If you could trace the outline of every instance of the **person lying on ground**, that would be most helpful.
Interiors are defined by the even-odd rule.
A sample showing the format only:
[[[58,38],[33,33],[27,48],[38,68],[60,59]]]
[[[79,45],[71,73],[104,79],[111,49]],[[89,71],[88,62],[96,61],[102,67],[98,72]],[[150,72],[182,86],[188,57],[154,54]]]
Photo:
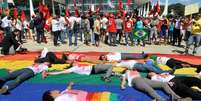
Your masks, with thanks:
[[[159,64],[166,65],[172,69],[174,72],[176,69],[185,68],[189,68],[187,67],[192,68],[197,68],[197,70],[198,74],[201,70],[201,65],[197,65],[182,61],[172,58],[165,57],[161,57],[153,55],[154,56],[150,56],[150,59],[154,61],[152,62],[151,63],[151,64],[157,66]]]
[[[42,63],[47,60],[49,61],[47,62],[50,62],[52,64],[63,64],[67,63],[63,55],[62,58],[58,58],[55,53],[51,52],[50,53],[46,47],[44,47],[39,56],[36,57],[35,62],[38,63]]]
[[[45,63],[35,63],[32,65],[25,68],[14,71],[10,73],[3,77],[0,77],[0,94],[4,94],[8,93],[12,90],[14,89],[22,83],[27,80],[42,72],[47,71],[50,66],[51,68],[51,64],[49,62],[45,61],[43,62]],[[10,81],[11,81],[12,79],[12,82],[7,82]]]
[[[141,77],[139,72],[135,70],[126,70],[125,74],[123,76],[121,83],[121,89],[125,89],[126,81],[128,81],[128,86],[133,87],[145,93],[146,93],[155,100],[158,101],[167,101],[166,99],[162,97],[158,94],[156,92],[154,89],[155,88],[159,89],[163,89],[170,97],[171,101],[175,101],[176,100],[181,99],[181,97],[174,93],[168,85],[168,83],[165,83],[157,81],[153,81],[146,78],[143,78]]]
[[[122,53],[114,52],[116,53],[111,53],[105,54],[100,56],[99,59],[92,58],[87,56],[88,55],[83,54],[71,53],[67,53],[65,54],[66,58],[66,60],[74,61],[83,62],[88,62],[96,64],[100,64],[111,63],[117,62],[122,60],[126,60],[139,59],[143,59],[147,57],[147,55],[143,53],[141,54],[124,53]]]
[[[182,97],[190,97],[194,100],[201,100],[201,92],[192,88],[193,86],[197,86],[197,87],[201,88],[201,79],[200,79],[196,77],[179,76],[175,76],[167,73],[157,74],[153,72],[150,72],[148,75],[149,78],[151,78],[151,80],[163,82],[167,82],[171,85],[168,86],[177,94]]]
[[[47,72],[43,74],[43,78],[47,77],[49,75],[54,75],[65,74],[74,73],[84,75],[88,75],[97,74],[105,72],[104,76],[103,76],[100,78],[106,82],[111,82],[111,78],[110,78],[112,74],[112,65],[108,64],[98,64],[94,65],[90,64],[73,63],[70,67],[71,68],[62,71],[54,72]]]

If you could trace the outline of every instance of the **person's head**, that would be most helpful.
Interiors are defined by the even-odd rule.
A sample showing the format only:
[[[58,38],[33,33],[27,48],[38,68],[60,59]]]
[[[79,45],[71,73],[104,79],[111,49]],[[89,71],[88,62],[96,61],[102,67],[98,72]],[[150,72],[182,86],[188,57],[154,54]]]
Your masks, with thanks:
[[[45,101],[54,101],[55,98],[60,96],[60,91],[58,90],[50,90],[46,91],[43,93],[42,100]]]
[[[16,29],[13,31],[13,34],[17,36],[18,35],[20,34],[20,31]]]
[[[107,60],[107,58],[105,54],[104,54],[100,56],[99,59],[100,60]]]
[[[153,72],[149,72],[147,76],[148,78],[152,78],[153,76],[157,75],[157,74]]]

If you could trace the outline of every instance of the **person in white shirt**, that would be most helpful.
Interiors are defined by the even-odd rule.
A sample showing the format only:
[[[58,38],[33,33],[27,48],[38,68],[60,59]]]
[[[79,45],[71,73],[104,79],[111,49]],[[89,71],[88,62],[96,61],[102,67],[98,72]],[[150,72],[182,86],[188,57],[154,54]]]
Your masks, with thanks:
[[[67,35],[67,28],[66,30],[67,26],[67,22],[65,21],[68,19],[66,19],[64,14],[63,13],[61,17],[60,15],[60,19],[59,19],[61,31],[59,38],[61,42],[61,43],[66,44],[66,40],[65,42]]]
[[[62,71],[56,72],[46,72],[44,76],[43,76],[44,78],[48,76],[49,75],[54,75],[65,74],[74,73],[84,75],[88,75],[101,73],[105,72],[105,75],[100,78],[106,82],[111,82],[111,79],[110,78],[112,74],[112,65],[108,64],[98,64],[94,65],[90,64],[83,64],[77,63],[79,64],[71,63],[70,68]]]
[[[73,32],[75,21],[76,23],[76,17],[72,16],[68,18],[70,24],[69,33],[68,32],[69,36],[68,34],[69,42],[69,46],[72,46],[73,43],[72,42],[73,39],[72,38],[74,34],[74,30]],[[75,38],[77,38],[76,36]],[[76,41],[76,40],[75,39],[75,41]]]
[[[60,17],[58,15],[52,19],[52,31],[54,36],[53,43],[54,41],[54,46],[59,46],[58,41],[58,37],[59,37],[61,32],[60,21],[59,22]]]
[[[6,35],[7,34],[11,34],[11,22],[12,24],[11,17],[10,16],[6,16],[1,20],[2,22],[1,26],[4,30]]]
[[[14,71],[3,77],[0,77],[0,94],[4,94],[12,90],[28,79],[29,79],[40,73],[44,72],[44,71],[48,70],[48,67],[50,67],[50,63],[46,61],[43,62],[45,63],[35,63],[30,66],[29,66],[25,68]],[[13,82],[7,82],[10,81],[13,80]]]
[[[171,96],[171,98],[173,101],[178,99],[180,98],[182,97],[180,97],[174,93],[168,85],[167,83],[166,83],[155,81],[150,80],[146,78],[143,78],[141,77],[139,72],[135,70],[127,70],[123,76],[121,83],[121,89],[125,89],[126,81],[128,81],[128,86],[130,87],[134,87],[139,90],[145,93],[146,93],[154,99],[156,99],[156,101],[166,101],[165,98],[162,97],[154,91],[154,87],[155,88],[163,89],[167,94]]]
[[[108,20],[105,16],[104,14],[100,21],[101,23],[101,33],[100,37],[101,41],[105,36],[106,39],[106,35],[108,37],[106,34],[107,32],[107,28]],[[106,44],[106,40],[105,38],[105,42]]]
[[[150,72],[148,75],[149,78],[151,78],[151,80],[163,82],[168,82],[171,89],[177,94],[182,97],[190,97],[194,100],[201,100],[201,92],[190,87],[196,86],[200,88],[201,88],[201,79],[200,79],[196,77],[179,76],[177,76],[171,75],[167,73],[157,74],[153,72]]]
[[[190,67],[191,68],[197,68],[197,70],[198,74],[201,70],[200,67],[201,69],[201,65],[197,65],[193,64],[183,61],[172,58],[166,57],[162,57],[153,55],[149,57],[151,58],[149,59],[153,60],[154,63],[152,64],[155,65],[161,64],[169,66],[174,71],[177,69]]]

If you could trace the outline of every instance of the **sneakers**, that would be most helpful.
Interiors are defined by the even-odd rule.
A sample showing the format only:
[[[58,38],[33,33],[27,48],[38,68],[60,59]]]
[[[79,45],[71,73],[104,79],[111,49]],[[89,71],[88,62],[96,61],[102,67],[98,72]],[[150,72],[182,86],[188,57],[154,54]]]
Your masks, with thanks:
[[[0,90],[0,94],[3,94],[8,92],[8,86],[3,86]]]
[[[192,101],[192,98],[188,97],[184,97],[186,98],[180,98],[176,100],[178,101]]]
[[[101,79],[102,80],[108,83],[112,81],[111,80],[109,77],[106,77],[102,76]]]

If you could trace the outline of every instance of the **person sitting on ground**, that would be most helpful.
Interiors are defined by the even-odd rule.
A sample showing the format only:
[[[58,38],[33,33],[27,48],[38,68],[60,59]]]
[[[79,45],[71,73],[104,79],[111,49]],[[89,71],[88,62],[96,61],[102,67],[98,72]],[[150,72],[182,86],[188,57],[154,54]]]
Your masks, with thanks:
[[[20,42],[16,39],[19,35],[20,34],[19,30],[14,30],[11,34],[7,34],[4,38],[2,42],[2,45],[1,54],[5,55],[14,54],[17,52],[19,52],[19,53],[27,51],[27,49],[26,48],[22,48],[22,46]]]
[[[198,74],[201,70],[201,65],[197,65],[182,61],[172,58],[165,57],[161,57],[153,55],[154,56],[150,56],[151,61],[153,61],[152,64],[152,65],[156,65],[157,66],[159,64],[166,65],[170,67],[174,71],[177,69],[190,67],[193,68],[197,68],[197,70]]]
[[[3,77],[0,77],[0,94],[4,94],[8,93],[15,88],[28,79],[29,79],[40,73],[45,71],[48,70],[49,67],[51,67],[51,65],[48,61],[44,61],[44,63],[35,63],[32,65],[25,68],[14,71]],[[11,80],[16,80],[12,82],[7,82]]]
[[[101,73],[106,72],[106,74],[100,78],[106,82],[111,82],[111,79],[110,78],[112,74],[112,65],[106,64],[97,64],[95,65],[89,64],[73,63],[70,65],[70,68],[62,71],[54,72],[47,72],[43,74],[43,78],[47,77],[49,75],[54,75],[65,74],[74,73],[84,75],[88,75]]]
[[[63,64],[67,63],[64,56],[63,55],[61,59],[57,57],[55,53],[51,52],[50,53],[46,47],[44,47],[43,50],[42,50],[40,55],[36,57],[35,62],[38,63],[42,63],[47,60],[48,61],[52,64]]]
[[[177,94],[182,97],[190,97],[194,100],[201,100],[201,92],[190,87],[196,86],[200,88],[201,88],[201,79],[194,77],[179,76],[175,76],[167,73],[157,74],[153,72],[150,72],[148,75],[149,78],[151,78],[151,80],[163,82],[167,82],[171,85],[168,86]],[[200,76],[201,78],[201,75]]]
[[[178,99],[181,99],[181,97],[175,94],[168,85],[168,83],[165,83],[157,81],[153,81],[146,78],[143,78],[141,77],[139,72],[135,70],[126,70],[125,74],[123,76],[121,83],[121,89],[125,89],[126,81],[128,81],[128,85],[131,87],[133,87],[145,93],[148,93],[149,97],[150,96],[157,101],[168,101],[162,97],[154,91],[154,88],[158,88],[162,89],[170,96],[171,100],[172,101],[174,101]]]

